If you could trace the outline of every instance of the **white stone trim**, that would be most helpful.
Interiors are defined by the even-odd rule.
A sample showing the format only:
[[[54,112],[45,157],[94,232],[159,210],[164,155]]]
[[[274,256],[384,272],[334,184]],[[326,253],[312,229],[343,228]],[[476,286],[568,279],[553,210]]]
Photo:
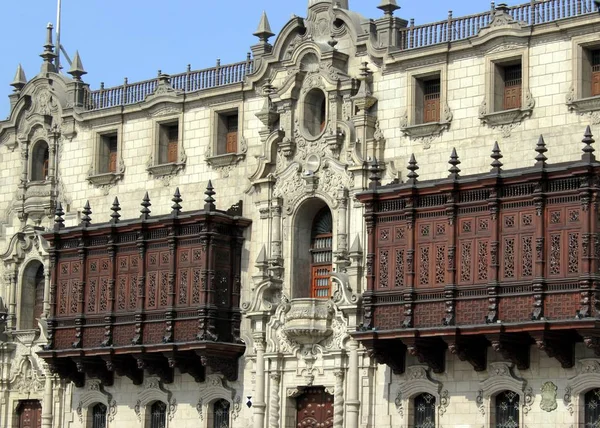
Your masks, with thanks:
[[[564,392],[563,401],[566,408],[574,418],[573,427],[583,426],[584,420],[583,421],[585,403],[584,396],[589,390],[600,387],[600,359],[581,359],[577,365],[577,375],[569,380]]]
[[[162,383],[158,377],[149,376],[145,378],[143,390],[138,395],[138,399],[135,405],[134,410],[139,422],[143,422],[143,427],[149,426],[150,413],[149,408],[155,402],[160,401],[167,405],[167,413],[166,428],[170,428],[168,423],[173,420],[177,409],[177,403],[171,392],[163,388]]]
[[[102,384],[99,380],[92,379],[88,379],[87,384],[87,389],[81,396],[76,410],[80,423],[87,428],[92,426],[92,420],[93,414],[91,409],[97,404],[100,403],[107,407],[107,424],[113,423],[117,410],[117,404],[115,400],[113,400],[112,395],[104,390]]]
[[[152,134],[151,138],[152,144],[152,148],[150,157],[147,163],[147,170],[153,177],[160,178],[166,176],[171,176],[176,174],[184,168],[187,160],[187,156],[183,145],[184,129],[183,115],[179,113],[152,118]],[[177,161],[172,163],[161,162],[159,153],[160,135],[160,126],[171,125],[176,123],[178,127],[178,144]]]
[[[396,408],[402,420],[402,425],[407,427],[412,426],[414,410],[414,398],[420,394],[425,393],[429,393],[435,397],[437,410],[435,420],[435,424],[436,428],[442,426],[440,419],[445,413],[449,403],[449,394],[447,390],[443,390],[443,385],[440,381],[435,380],[430,377],[430,367],[421,365],[407,367],[404,377],[397,390],[395,401]]]

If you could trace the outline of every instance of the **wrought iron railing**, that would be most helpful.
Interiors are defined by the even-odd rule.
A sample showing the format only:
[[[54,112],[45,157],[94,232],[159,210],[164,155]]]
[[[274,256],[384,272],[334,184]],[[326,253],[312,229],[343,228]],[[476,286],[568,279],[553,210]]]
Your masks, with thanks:
[[[225,65],[221,65],[219,59],[215,67],[200,70],[192,71],[189,66],[186,72],[170,76],[171,86],[176,90],[187,92],[191,92],[242,82],[246,75],[252,73],[254,64],[249,54],[246,61]],[[90,110],[95,110],[138,103],[144,101],[146,97],[155,91],[159,80],[158,78],[129,84],[126,78],[123,85],[105,89],[102,83],[100,89],[88,92],[85,106]]]
[[[451,42],[476,36],[480,29],[489,25],[493,16],[495,7],[493,2],[491,10],[483,13],[456,18],[455,19],[450,11],[447,20],[416,26],[411,18],[409,26],[400,30],[400,46],[404,49],[412,49],[442,43]],[[532,0],[528,3],[508,7],[508,13],[515,20],[524,22],[528,25],[536,25],[596,12],[593,0],[550,0],[536,1]]]

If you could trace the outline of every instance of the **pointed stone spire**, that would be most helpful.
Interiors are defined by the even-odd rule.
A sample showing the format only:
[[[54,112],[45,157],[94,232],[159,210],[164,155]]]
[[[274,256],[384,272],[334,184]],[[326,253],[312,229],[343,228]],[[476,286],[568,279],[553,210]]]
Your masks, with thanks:
[[[540,135],[538,142],[536,146],[535,150],[538,154],[535,158],[536,162],[535,166],[543,169],[547,166],[546,164],[547,158],[544,153],[548,151],[547,150],[543,135]]]
[[[260,280],[265,279],[269,276],[268,271],[269,266],[267,257],[266,252],[266,248],[263,244],[255,263],[255,267],[258,271],[258,274],[252,277],[256,280]]]
[[[142,209],[140,210],[141,214],[140,219],[144,220],[148,220],[151,212],[149,208],[151,205],[149,195],[147,191],[146,192],[141,203]]]
[[[270,25],[266,12],[267,11],[263,11],[258,27],[256,31],[253,35],[259,38],[260,43],[268,43],[268,39],[275,35],[272,31]]]
[[[56,68],[53,62],[57,55],[55,54],[54,45],[52,39],[53,26],[50,22],[47,26],[46,42],[44,46],[44,51],[40,55],[44,60],[42,67],[42,72],[56,72]]]
[[[21,65],[22,64],[19,64],[14,78],[12,83],[9,85],[14,87],[14,92],[20,92],[27,83],[27,79],[24,71]]]
[[[595,141],[592,133],[589,124],[586,128],[582,141],[585,145],[582,150],[583,152],[582,161],[589,163],[596,161],[595,156],[593,153],[595,150],[592,145]]]
[[[408,181],[405,183],[415,185],[417,182],[418,175],[416,172],[419,168],[415,157],[414,154],[411,154],[408,167],[406,168],[410,171],[407,175]]]
[[[205,193],[206,196],[205,201],[204,210],[209,212],[211,211],[215,211],[216,207],[214,203],[216,201],[213,197],[216,193],[213,188],[211,180],[209,180]]]
[[[118,223],[121,216],[119,212],[121,209],[118,197],[115,197],[114,201],[111,207],[112,214],[110,215],[111,219],[110,223],[114,224]]]
[[[268,264],[268,260],[266,254],[266,248],[264,244],[261,248],[261,249],[257,258],[256,263],[257,266],[261,265],[265,265]]]
[[[177,187],[173,197],[171,202],[173,202],[171,215],[174,217],[178,217],[181,212],[182,206],[179,204],[183,201],[178,187]]]
[[[401,8],[398,6],[396,0],[381,0],[381,1],[380,5],[376,7],[383,11],[385,16],[387,16],[392,17],[395,11]]]
[[[88,74],[87,73],[84,68],[78,51],[76,51],[75,55],[72,62],[71,67],[67,73],[71,75],[72,75],[75,80],[80,81],[82,76],[86,74]]]
[[[357,234],[350,248],[349,252],[355,254],[362,253],[362,247],[360,242],[360,238],[358,234]]]
[[[497,141],[496,141],[493,148],[491,158],[494,160],[491,164],[492,168],[491,172],[496,174],[500,174],[501,172],[501,168],[503,165],[500,161],[500,160],[503,156],[501,153],[499,146]]]
[[[54,231],[57,231],[63,228],[64,228],[64,221],[63,217],[65,213],[64,212],[61,202],[58,202],[55,212],[54,229]]]
[[[90,206],[89,201],[86,201],[86,203],[82,211],[82,214],[80,226],[86,228],[84,227],[89,227],[91,224],[91,220],[92,220],[90,216],[92,213],[91,207]]]
[[[453,148],[450,158],[448,163],[452,166],[448,169],[449,173],[450,173],[449,178],[455,180],[459,178],[459,174],[461,170],[457,167],[461,163],[459,159],[455,148]]]

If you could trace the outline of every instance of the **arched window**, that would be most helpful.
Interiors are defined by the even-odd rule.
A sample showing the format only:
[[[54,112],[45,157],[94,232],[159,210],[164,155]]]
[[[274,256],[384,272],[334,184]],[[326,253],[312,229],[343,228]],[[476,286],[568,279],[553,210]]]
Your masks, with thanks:
[[[326,95],[321,89],[315,88],[308,92],[304,100],[303,111],[303,124],[305,129],[309,134],[310,136],[315,137],[319,136],[322,132],[325,126],[326,120]]]
[[[150,428],[166,428],[166,408],[167,410],[166,404],[160,401],[155,401],[151,406],[150,424]]]
[[[596,427],[600,426],[600,388],[596,388],[587,392],[584,397],[584,427]]]
[[[30,181],[45,181],[48,176],[49,157],[49,153],[48,144],[44,141],[39,141],[34,147],[32,153],[31,170]]]
[[[330,295],[330,277],[332,270],[332,214],[328,207],[323,207],[314,218],[311,233],[311,297],[316,298],[328,298]]]
[[[436,406],[436,399],[432,394],[426,393],[418,394],[414,399],[414,428],[435,428]]]
[[[230,402],[226,400],[222,399],[215,402],[213,406],[213,423],[210,428],[230,428]]]
[[[34,329],[38,327],[38,321],[41,317],[43,312],[45,280],[43,264],[38,261],[32,261],[26,267],[23,273],[21,287],[20,313],[19,328],[24,330],[29,329]]]
[[[92,428],[106,428],[107,425],[106,422],[107,407],[101,403],[97,403],[92,409]]]
[[[516,392],[510,391],[504,391],[496,395],[495,400],[495,428],[519,428],[519,415],[520,397]]]

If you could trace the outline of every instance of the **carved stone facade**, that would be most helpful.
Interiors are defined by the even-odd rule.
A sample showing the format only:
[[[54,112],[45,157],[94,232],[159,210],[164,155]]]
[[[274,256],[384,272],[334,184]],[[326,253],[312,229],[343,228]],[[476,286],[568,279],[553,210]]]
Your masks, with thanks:
[[[348,0],[309,0],[306,17],[293,16],[275,38],[265,13],[261,18],[251,56],[238,63],[95,90],[83,82],[85,71],[78,54],[67,73],[57,72],[51,26],[47,33],[41,73],[29,81],[20,67],[13,83],[10,118],[0,122],[0,249],[0,427],[16,428],[24,402],[41,404],[41,428],[92,428],[93,412],[104,411],[107,426],[152,428],[153,411],[163,418],[167,427],[292,428],[311,419],[305,403],[320,399],[318,422],[334,428],[415,427],[421,410],[433,427],[496,427],[498,396],[509,392],[520,426],[574,427],[584,424],[586,394],[600,387],[600,336],[597,332],[599,268],[598,171],[592,133],[600,122],[600,99],[589,91],[592,56],[600,47],[597,27],[600,20],[591,0],[529,2],[417,27],[401,18],[397,0],[381,0],[375,20],[354,13]],[[326,211],[327,258],[325,296],[314,293],[315,218]],[[500,103],[507,68],[521,64],[520,77],[510,109]],[[207,257],[198,263],[195,250]]]

